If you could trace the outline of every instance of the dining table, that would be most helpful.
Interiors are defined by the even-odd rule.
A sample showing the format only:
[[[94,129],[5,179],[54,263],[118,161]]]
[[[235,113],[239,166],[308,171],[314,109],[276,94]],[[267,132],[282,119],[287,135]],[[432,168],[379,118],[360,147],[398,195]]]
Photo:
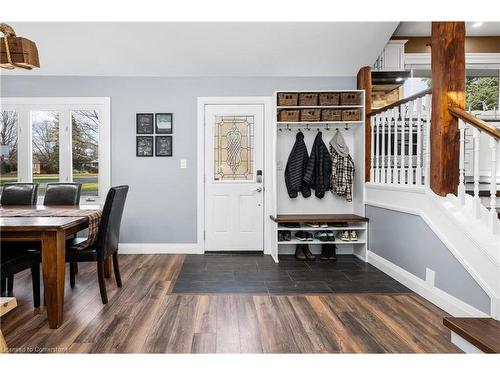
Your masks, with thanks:
[[[46,309],[49,327],[55,329],[61,326],[63,321],[65,279],[65,261],[66,239],[71,236],[89,227],[89,213],[101,210],[100,205],[60,206],[0,206],[0,242],[15,242],[40,243],[41,261]],[[105,265],[105,276],[109,278],[111,271],[111,263],[109,258]],[[57,212],[61,212],[61,216],[56,216]],[[65,210],[72,213],[65,214]]]

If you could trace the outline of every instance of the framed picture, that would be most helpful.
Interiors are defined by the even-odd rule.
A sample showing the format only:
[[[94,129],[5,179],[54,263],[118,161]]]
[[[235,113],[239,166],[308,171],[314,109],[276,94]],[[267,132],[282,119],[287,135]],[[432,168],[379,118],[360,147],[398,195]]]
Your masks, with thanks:
[[[155,116],[155,133],[158,134],[172,134],[173,132],[173,114],[171,113],[156,113]]]
[[[155,154],[157,156],[166,156],[168,157],[173,156],[172,137],[173,136],[156,136],[155,139],[156,143]]]
[[[136,133],[139,134],[153,134],[153,114],[151,113],[139,113],[137,114],[136,115]]]
[[[139,157],[152,157],[153,155],[153,136],[137,136],[136,139],[136,156]]]

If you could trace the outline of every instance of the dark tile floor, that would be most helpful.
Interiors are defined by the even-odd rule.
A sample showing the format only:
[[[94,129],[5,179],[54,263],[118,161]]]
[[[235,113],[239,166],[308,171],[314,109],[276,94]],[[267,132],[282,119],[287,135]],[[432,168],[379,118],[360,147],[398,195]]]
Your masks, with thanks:
[[[187,255],[172,292],[201,294],[206,293],[254,293],[258,294],[307,293],[400,293],[411,292],[410,290],[383,272],[351,255],[340,255],[337,261],[322,261],[308,262],[298,261],[292,256],[280,256],[280,261],[277,265],[270,256],[260,255],[217,254],[207,255]]]

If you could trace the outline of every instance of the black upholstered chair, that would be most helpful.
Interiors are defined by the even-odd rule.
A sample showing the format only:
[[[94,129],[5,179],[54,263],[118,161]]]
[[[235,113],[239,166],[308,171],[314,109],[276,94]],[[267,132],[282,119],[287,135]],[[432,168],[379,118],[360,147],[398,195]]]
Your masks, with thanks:
[[[26,251],[6,251],[1,253],[1,262],[0,272],[2,276],[1,279],[1,292],[3,296],[13,296],[13,289],[14,275],[17,273],[25,270],[31,268],[33,295],[34,307],[40,307],[40,268],[39,264],[40,262],[39,253]]]
[[[40,303],[40,255],[39,251],[34,250],[38,244],[24,243],[7,243],[5,242],[1,244],[0,256],[1,272],[1,291],[2,295],[13,295],[14,275],[19,272],[31,268],[32,276],[34,303],[35,307],[38,307]],[[38,188],[38,184],[32,183],[18,183],[14,184],[5,184],[3,188],[0,203],[5,206],[14,205],[36,205]]]
[[[96,242],[88,248],[80,249],[75,249],[74,246],[86,239],[78,238],[67,241],[66,252],[66,261],[70,263],[70,279],[71,287],[74,287],[75,281],[75,271],[71,264],[78,262],[97,262],[98,279],[102,302],[105,304],[108,302],[104,276],[104,260],[112,255],[114,272],[116,281],[118,287],[122,286],[117,254],[118,248],[121,220],[126,198],[129,187],[125,185],[121,186],[113,187],[108,192],[102,214]]]
[[[0,201],[0,205],[36,205],[37,200],[38,184],[34,183],[16,183],[12,184],[5,184],[2,190],[2,195]]]
[[[81,184],[77,183],[48,183],[44,199],[44,205],[79,205],[81,188]]]

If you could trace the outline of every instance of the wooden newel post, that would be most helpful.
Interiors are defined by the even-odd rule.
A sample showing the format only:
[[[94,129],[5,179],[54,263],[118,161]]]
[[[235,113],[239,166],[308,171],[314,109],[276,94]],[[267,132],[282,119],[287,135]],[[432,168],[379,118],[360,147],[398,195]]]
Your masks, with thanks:
[[[365,157],[365,181],[370,181],[371,143],[371,130],[370,119],[366,117],[366,113],[369,113],[371,110],[371,95],[372,91],[371,74],[371,66],[365,66],[360,69],[357,75],[357,89],[365,90]]]
[[[450,104],[464,109],[465,101],[465,22],[432,22],[431,54],[432,58],[432,108],[430,138],[431,148],[430,177],[430,187],[437,195],[444,196],[450,193],[456,194],[459,181],[459,130],[457,120],[448,112]]]

